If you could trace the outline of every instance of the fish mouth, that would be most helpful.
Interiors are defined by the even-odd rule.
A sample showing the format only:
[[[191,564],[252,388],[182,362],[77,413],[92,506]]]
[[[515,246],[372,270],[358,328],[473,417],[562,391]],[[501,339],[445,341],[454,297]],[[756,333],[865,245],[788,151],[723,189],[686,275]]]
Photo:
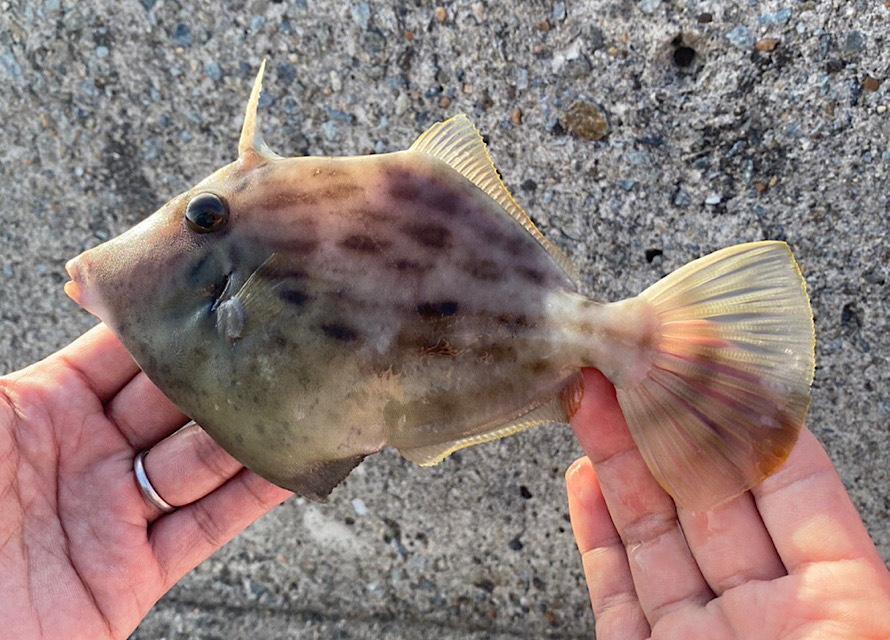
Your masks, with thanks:
[[[70,279],[64,286],[64,291],[68,297],[80,306],[83,306],[84,293],[84,289],[79,271],[78,260],[79,259],[75,258],[68,261],[64,267]]]
[[[88,265],[84,264],[84,254],[68,261],[64,267],[70,279],[64,286],[64,291],[68,297],[85,310],[101,320],[103,319],[104,306],[99,299],[95,286],[90,286]]]

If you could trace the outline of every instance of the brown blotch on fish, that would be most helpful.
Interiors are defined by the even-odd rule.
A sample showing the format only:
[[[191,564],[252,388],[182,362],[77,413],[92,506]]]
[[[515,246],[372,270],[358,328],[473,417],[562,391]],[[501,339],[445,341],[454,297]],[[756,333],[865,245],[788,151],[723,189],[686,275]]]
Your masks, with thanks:
[[[529,318],[523,314],[499,314],[496,318],[497,322],[503,325],[515,328],[526,328],[530,326]]]
[[[344,248],[360,253],[379,254],[390,245],[390,241],[375,238],[362,234],[354,234],[348,236],[339,243]]]
[[[521,266],[517,268],[518,273],[527,281],[532,284],[539,285],[543,284],[546,279],[545,275],[538,269]]]
[[[463,198],[460,193],[450,188],[438,181],[431,180],[419,194],[418,202],[435,212],[444,216],[455,216],[462,211]]]
[[[542,374],[546,372],[550,369],[550,365],[547,361],[543,360],[537,360],[525,364],[524,367],[529,372],[534,375],[538,375]]]
[[[417,313],[424,319],[435,319],[449,317],[455,315],[458,311],[458,302],[451,300],[435,302],[426,302],[418,304],[416,308]]]
[[[451,235],[448,229],[440,225],[433,223],[413,223],[401,226],[402,231],[418,243],[424,246],[431,248],[440,249],[445,247],[449,240]]]
[[[410,202],[416,202],[422,192],[422,187],[418,182],[414,174],[406,170],[400,168],[392,169],[386,171],[389,195],[395,199]]]
[[[358,333],[350,327],[339,323],[326,323],[321,325],[321,329],[326,336],[335,340],[342,342],[350,342],[355,341],[358,337]]]
[[[277,252],[286,251],[295,255],[307,255],[316,251],[321,243],[314,237],[299,237],[297,238],[289,238],[279,243],[274,241],[274,238],[270,239]]]
[[[305,292],[295,289],[286,289],[279,291],[278,296],[282,301],[286,302],[290,305],[296,307],[302,307],[310,300],[310,296]]]
[[[497,263],[489,259],[483,259],[479,260],[472,260],[467,262],[462,265],[463,270],[476,279],[491,282],[497,282],[503,279],[503,274]]]

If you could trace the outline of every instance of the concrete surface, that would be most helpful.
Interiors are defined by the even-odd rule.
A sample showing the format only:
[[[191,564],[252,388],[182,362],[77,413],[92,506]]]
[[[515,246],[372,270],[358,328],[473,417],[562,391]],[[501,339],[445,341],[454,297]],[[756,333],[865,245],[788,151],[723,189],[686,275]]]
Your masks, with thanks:
[[[260,57],[270,56],[262,125],[270,145],[283,154],[361,154],[404,148],[433,120],[465,110],[484,131],[506,180],[546,233],[578,260],[590,291],[605,299],[624,298],[698,255],[738,241],[777,238],[791,242],[810,284],[819,338],[811,427],[827,446],[885,558],[890,558],[888,303],[890,152],[890,6],[879,0],[702,2],[691,0],[528,2],[365,3],[309,2],[213,2],[44,0],[0,3],[0,372],[15,369],[65,344],[92,324],[61,292],[65,259],[132,225],[170,197],[234,157],[243,106]],[[567,520],[561,473],[580,451],[566,429],[545,429],[460,454],[434,471],[419,470],[390,454],[367,460],[324,507],[293,500],[266,518],[171,592],[137,631],[136,638],[590,638],[593,622]]]

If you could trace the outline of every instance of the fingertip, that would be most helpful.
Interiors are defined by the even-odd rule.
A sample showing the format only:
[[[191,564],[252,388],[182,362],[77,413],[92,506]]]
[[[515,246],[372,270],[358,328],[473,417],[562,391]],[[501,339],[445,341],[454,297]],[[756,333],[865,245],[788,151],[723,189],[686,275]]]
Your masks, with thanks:
[[[594,460],[599,460],[612,451],[626,449],[633,444],[617,398],[615,387],[600,371],[593,369],[583,369],[584,381],[584,394],[579,408],[571,421],[572,430],[586,454]]]
[[[574,461],[566,471],[566,490],[569,495],[569,502],[571,507],[576,506],[585,511],[590,511],[602,498],[602,492],[590,459],[585,456]]]

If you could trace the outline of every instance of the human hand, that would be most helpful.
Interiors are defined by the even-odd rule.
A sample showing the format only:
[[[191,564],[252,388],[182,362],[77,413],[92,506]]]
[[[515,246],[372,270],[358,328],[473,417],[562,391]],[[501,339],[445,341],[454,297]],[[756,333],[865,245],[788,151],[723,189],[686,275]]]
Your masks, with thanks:
[[[182,577],[263,514],[291,495],[243,468],[195,425],[179,430],[188,421],[143,374],[121,344],[104,325],[99,325],[63,350],[26,369],[0,378],[0,594],[0,636],[22,640],[33,638],[99,639],[127,637],[158,599]],[[137,452],[151,448],[144,467],[158,493],[172,505],[188,505],[167,515],[147,503],[134,479],[133,462]]]
[[[573,429],[587,456],[573,463],[566,475],[572,528],[581,554],[600,640],[776,639],[852,638],[857,640],[890,638],[890,577],[826,453],[809,430],[804,430],[788,461],[779,471],[749,492],[709,512],[694,513],[679,509],[651,476],[632,440],[610,384],[598,371],[585,370],[585,396],[573,422]]]

